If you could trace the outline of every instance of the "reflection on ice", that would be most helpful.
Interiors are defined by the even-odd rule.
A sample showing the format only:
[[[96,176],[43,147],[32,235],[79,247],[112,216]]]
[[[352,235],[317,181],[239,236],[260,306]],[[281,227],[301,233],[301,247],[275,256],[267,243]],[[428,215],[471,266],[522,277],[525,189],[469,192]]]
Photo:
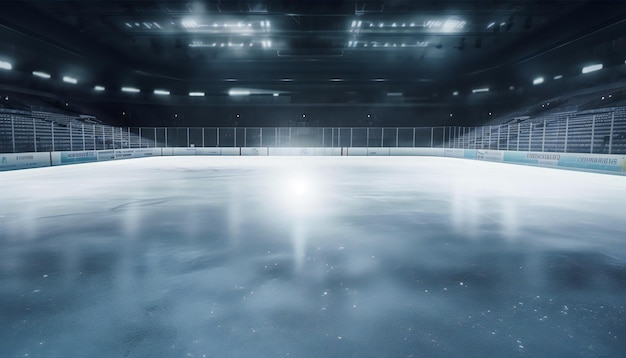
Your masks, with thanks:
[[[0,341],[7,356],[442,356],[525,355],[539,356],[570,355],[615,356],[624,351],[626,286],[626,231],[620,223],[626,196],[625,179],[600,175],[437,158],[157,158],[0,173],[0,208]]]

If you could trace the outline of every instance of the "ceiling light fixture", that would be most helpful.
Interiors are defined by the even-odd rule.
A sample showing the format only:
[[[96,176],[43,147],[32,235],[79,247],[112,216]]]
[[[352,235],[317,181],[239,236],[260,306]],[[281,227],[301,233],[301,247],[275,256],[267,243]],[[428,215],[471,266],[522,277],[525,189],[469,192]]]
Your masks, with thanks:
[[[4,61],[0,61],[0,69],[9,70],[13,69],[12,68],[12,64],[8,62]]]
[[[205,96],[205,93],[203,92],[189,92],[188,96],[189,95],[191,97],[200,97]]]
[[[39,71],[34,71],[31,73],[35,76],[42,78],[47,79],[51,78],[51,75],[47,73]]]
[[[139,93],[140,91],[140,89],[132,87],[122,87],[121,90],[122,92],[133,93]]]
[[[198,25],[196,21],[194,20],[186,19],[188,20],[183,20],[182,23],[181,23],[184,28],[189,29],[193,29],[198,28]]]
[[[489,88],[486,87],[484,88],[473,89],[472,92],[473,93],[482,93],[489,92]]]
[[[100,92],[105,90],[105,87],[104,86],[96,85],[94,88],[95,91],[100,91]]]
[[[156,89],[152,92],[156,95],[170,95],[170,91],[166,90]]]
[[[229,96],[246,96],[250,95],[250,91],[248,90],[244,90],[232,89],[228,91]]]
[[[603,68],[603,64],[596,64],[592,65],[586,66],[582,68],[582,73],[584,74],[597,71],[602,69]]]
[[[72,84],[77,84],[77,79],[72,77],[66,76],[65,76],[62,78],[63,82],[64,82]]]

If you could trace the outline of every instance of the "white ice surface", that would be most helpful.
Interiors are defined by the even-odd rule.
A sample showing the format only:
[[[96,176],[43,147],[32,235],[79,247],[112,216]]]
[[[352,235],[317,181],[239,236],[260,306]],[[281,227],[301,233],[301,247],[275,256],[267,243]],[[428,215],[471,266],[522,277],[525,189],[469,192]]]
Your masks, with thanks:
[[[163,157],[0,172],[0,342],[8,356],[241,356],[481,356],[487,349],[496,356],[612,355],[624,351],[626,286],[626,177],[456,159],[420,157]]]

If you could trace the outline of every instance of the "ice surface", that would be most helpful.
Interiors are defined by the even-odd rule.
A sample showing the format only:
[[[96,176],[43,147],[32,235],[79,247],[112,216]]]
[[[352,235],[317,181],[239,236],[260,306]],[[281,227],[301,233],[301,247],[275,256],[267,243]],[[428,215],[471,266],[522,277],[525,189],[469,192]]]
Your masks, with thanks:
[[[5,357],[141,357],[308,356],[312,357],[455,356],[620,356],[626,349],[626,177],[444,158],[370,157],[162,157],[36,169],[0,173],[0,346]]]

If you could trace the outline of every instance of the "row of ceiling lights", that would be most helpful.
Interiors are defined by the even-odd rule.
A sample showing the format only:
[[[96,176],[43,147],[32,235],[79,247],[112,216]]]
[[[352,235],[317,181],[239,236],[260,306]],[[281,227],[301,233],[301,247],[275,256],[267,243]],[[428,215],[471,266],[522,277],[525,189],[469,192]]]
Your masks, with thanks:
[[[243,42],[236,43],[230,42],[225,42],[217,43],[219,42],[206,43],[200,40],[195,40],[187,46],[194,48],[197,47],[210,47],[214,48],[221,47],[219,48],[229,47],[242,48],[246,46],[251,47],[255,46],[255,41]],[[272,48],[272,40],[262,40],[258,42],[262,48]]]
[[[233,48],[239,48],[259,46],[267,49],[272,48],[272,40],[262,40],[257,42],[253,41],[239,42],[235,43],[231,42],[212,42],[206,43],[201,40],[194,40],[187,46],[194,48],[226,48],[224,47]],[[370,47],[375,48],[382,47],[386,48],[391,47],[395,48],[398,47],[404,48],[429,47],[429,41],[419,41],[407,43],[406,42],[398,43],[371,41],[357,41],[349,40],[347,46],[349,48],[354,48],[361,47],[365,48]]]
[[[424,21],[420,24],[413,22],[408,23],[404,22],[400,23],[394,22],[391,23],[367,21],[356,20],[352,21],[351,26],[349,31],[352,32],[357,31],[362,28],[368,29],[369,28],[413,28],[417,27],[426,29],[439,30],[443,32],[448,32],[463,31],[467,23],[466,21],[457,19],[447,19],[443,20],[430,20]]]
[[[433,30],[439,30],[443,32],[453,32],[462,31],[466,28],[467,22],[463,20],[455,19],[443,19],[439,20],[428,20],[417,23],[413,21],[408,23],[404,22],[400,23],[394,22],[389,23],[357,20],[352,21],[349,31],[351,32],[358,31],[362,28],[368,29],[369,28],[417,28]],[[271,27],[271,22],[268,20],[249,22],[227,22],[221,23],[217,22],[209,23],[203,23],[195,19],[188,18],[182,20],[180,24],[185,29],[191,31],[198,31],[216,29],[222,28],[232,30],[239,30],[247,32],[259,28],[261,32],[269,32]],[[124,25],[130,29],[156,29],[160,30],[164,28],[157,22],[125,22]],[[177,25],[173,21],[170,25]]]
[[[465,30],[467,22],[456,18],[448,19],[434,19],[417,22],[413,21],[409,22],[377,22],[373,21],[353,20],[349,30],[351,32],[360,31],[360,29],[365,29],[380,28],[384,29],[393,28],[416,28],[434,30],[440,30],[443,32],[456,32]],[[270,20],[265,20],[250,22],[227,22],[199,23],[198,20],[188,18],[181,21],[181,24],[184,29],[196,31],[205,29],[216,29],[220,28],[229,29],[238,29],[247,31],[259,24],[261,31],[268,32],[271,26]],[[164,28],[156,21],[147,22],[125,22],[124,24],[127,28],[134,29],[156,29],[160,30]],[[496,23],[495,21],[488,24],[485,29],[492,29],[503,26],[512,26],[513,22],[510,18],[507,22]],[[176,26],[175,21],[170,24]]]
[[[585,74],[598,71],[603,69],[603,64],[593,64],[582,68],[581,73]],[[48,73],[41,71],[32,71],[32,75],[44,79],[50,79],[52,76]],[[125,86],[120,88],[122,92],[131,93],[141,93],[140,89],[133,87]],[[70,76],[63,76],[61,81],[71,84],[78,84],[78,79]],[[0,61],[0,69],[7,70],[12,70],[13,66],[9,61]],[[228,94],[232,96],[245,95],[253,94],[248,91],[231,90]],[[491,91],[489,87],[472,89],[472,94],[483,93]],[[170,91],[163,89],[156,89],[152,92],[156,95],[170,95]],[[537,77],[532,80],[533,85],[539,85],[545,82],[545,77]],[[205,96],[205,92],[193,91],[188,93],[189,96],[194,97],[198,97]],[[98,92],[102,92],[106,90],[105,86],[97,85],[93,89]],[[376,78],[369,80],[375,82],[384,82],[388,80],[382,78]],[[344,80],[340,78],[332,78],[327,81],[336,82],[343,82]],[[284,78],[278,81],[285,82],[291,82],[294,80],[290,78]],[[553,77],[554,80],[558,80],[564,77],[560,74]],[[230,78],[224,80],[228,82],[235,82],[239,80]],[[459,91],[453,91],[452,96],[459,96]],[[278,93],[267,92],[272,94],[277,97]],[[515,86],[510,86],[509,89],[514,90]]]

